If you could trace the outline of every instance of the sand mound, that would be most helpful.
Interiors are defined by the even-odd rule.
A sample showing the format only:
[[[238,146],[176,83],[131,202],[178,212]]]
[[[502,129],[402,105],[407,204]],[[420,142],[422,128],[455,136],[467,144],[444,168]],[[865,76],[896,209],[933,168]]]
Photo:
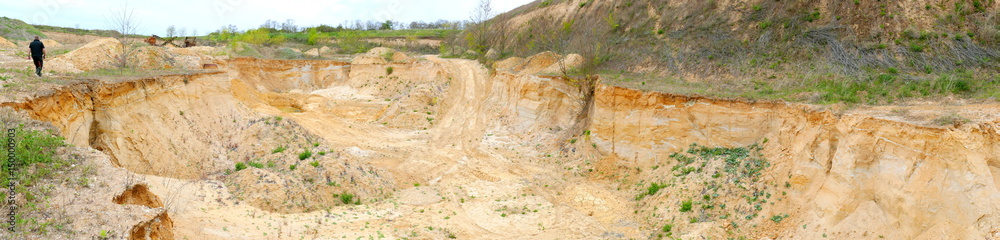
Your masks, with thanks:
[[[499,70],[522,74],[548,74],[561,73],[565,71],[571,71],[583,66],[585,58],[578,54],[570,54],[564,57],[555,53],[546,51],[524,59],[517,57],[513,57],[494,63],[494,68]]]
[[[161,47],[149,46],[136,48],[135,62],[140,67],[146,69],[168,69],[174,67],[172,56]]]
[[[0,37],[0,48],[15,48],[18,46],[2,37]]]
[[[313,57],[319,57],[320,55],[320,50],[315,48],[312,48],[312,49],[306,51],[304,54],[305,55]]]
[[[558,62],[562,57],[558,54],[548,51],[546,51],[527,58],[525,63],[520,67],[519,71],[524,74],[533,73],[538,73],[541,71]]]
[[[584,62],[584,58],[578,54],[569,54],[555,63],[544,69],[539,72],[542,73],[561,73],[565,70],[566,71],[572,71],[582,66]]]
[[[62,47],[64,46],[60,43],[54,40],[50,39],[44,39],[40,41],[42,41],[46,48],[57,48]]]
[[[204,64],[215,64],[220,57],[216,56],[221,51],[214,47],[201,46],[185,48],[179,48],[167,46],[162,49],[168,52],[172,57],[167,59],[173,59],[173,66],[189,69],[199,69],[203,68]]]
[[[412,59],[407,55],[401,52],[395,52],[392,56],[392,61],[395,62],[406,62]]]
[[[377,47],[372,49],[367,52],[368,54],[372,54],[380,56],[385,56],[393,53],[397,51],[395,50],[390,48],[382,47]]]
[[[120,42],[112,38],[105,38],[87,44],[80,48],[55,58],[50,62],[49,67],[53,70],[59,72],[77,72],[88,71],[97,69],[110,67],[112,59],[121,56],[113,50],[115,46],[120,46]]]
[[[524,63],[525,59],[524,58],[516,57],[512,57],[507,59],[500,61],[494,63],[493,67],[496,69],[504,71],[514,71],[514,69],[518,67]]]
[[[389,60],[396,61],[398,56],[399,59],[408,58],[405,54],[399,55],[399,53],[392,49],[383,47],[377,47],[372,49],[366,53],[356,56],[351,62],[352,65],[370,64],[387,64]],[[386,56],[390,56],[390,59],[386,60]]]
[[[115,50],[121,46],[118,40],[111,38],[105,38],[90,43],[80,48],[55,58],[51,62],[50,66],[52,70],[59,72],[76,72],[89,71],[111,67],[115,59],[119,58],[121,53]],[[161,47],[149,46],[136,48],[133,55],[130,58],[130,63],[137,67],[145,69],[150,69],[173,68],[175,65],[174,56]],[[200,66],[200,63],[194,63],[190,66]]]

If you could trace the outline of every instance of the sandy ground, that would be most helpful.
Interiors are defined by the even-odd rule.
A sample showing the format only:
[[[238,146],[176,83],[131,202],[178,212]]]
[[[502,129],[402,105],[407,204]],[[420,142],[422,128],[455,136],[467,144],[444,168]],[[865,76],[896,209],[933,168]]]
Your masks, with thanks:
[[[73,144],[100,149],[117,169],[136,173],[162,201],[173,224],[173,235],[179,239],[650,239],[666,235],[688,239],[740,237],[770,239],[972,239],[1000,237],[999,209],[1000,123],[996,104],[928,105],[860,108],[836,115],[817,106],[779,102],[747,102],[683,96],[598,85],[592,97],[581,91],[576,80],[534,76],[572,58],[548,55],[508,62],[512,70],[491,74],[476,61],[423,56],[424,60],[387,62],[375,54],[357,57],[354,62],[237,59],[219,60],[221,72],[171,76],[114,83],[92,83],[65,88],[37,98],[5,100],[6,105],[29,111],[35,119],[51,122]],[[682,176],[672,154],[685,151],[693,143],[709,146],[742,147],[757,143],[770,164],[750,186],[715,180],[717,163],[707,162],[695,172]],[[948,125],[935,124],[940,115],[953,112],[969,120]],[[360,201],[343,205],[334,194],[356,193]],[[661,191],[643,195],[652,183],[667,184]],[[252,162],[264,165],[235,171],[234,164]],[[681,203],[695,199],[696,210],[680,210]],[[23,64],[20,60],[0,54],[7,64]],[[304,150],[329,154],[299,157]]]

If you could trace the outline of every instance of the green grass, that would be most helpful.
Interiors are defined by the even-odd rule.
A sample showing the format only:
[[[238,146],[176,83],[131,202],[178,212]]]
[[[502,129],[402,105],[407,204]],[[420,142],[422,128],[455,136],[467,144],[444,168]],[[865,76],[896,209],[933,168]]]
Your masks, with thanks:
[[[317,169],[320,165],[319,161],[314,161],[310,162],[310,165],[314,167],[317,167]]]
[[[304,160],[312,156],[314,154],[309,150],[305,150],[305,151],[300,153],[298,156],[298,157],[300,160]]]
[[[679,211],[682,212],[690,212],[692,209],[693,205],[693,201],[691,200],[684,200],[686,201],[682,201]]]
[[[41,31],[67,33],[81,35],[92,35],[104,37],[113,37],[119,34],[117,31],[109,30],[92,30],[72,28],[51,26],[43,25],[31,25]],[[132,35],[129,37],[138,37],[143,38],[149,36],[137,35]]]
[[[260,169],[264,168],[264,165],[265,164],[252,161],[247,161],[246,164],[252,167]]]
[[[287,148],[284,146],[280,146],[278,147],[273,150],[272,149],[272,153],[279,153],[284,152]]]
[[[60,147],[65,146],[64,139],[42,131],[28,130],[21,128],[15,128],[15,134],[14,141],[16,145],[13,165],[16,169],[13,180],[17,181],[19,188],[19,192],[31,187],[41,180],[54,178],[58,172],[63,170],[68,167],[70,162],[57,156],[56,150]],[[4,163],[0,168],[4,177],[0,178],[0,186],[7,186],[12,179],[8,177],[13,170],[11,164],[5,154]],[[10,138],[5,130],[1,141],[5,147]],[[31,192],[22,192],[30,198],[37,193]],[[2,191],[0,195],[4,200],[7,196],[8,192]]]
[[[14,140],[15,145],[13,163],[5,154],[3,161],[0,182],[5,187],[4,191],[0,191],[0,199],[5,199],[0,205],[7,209],[8,192],[6,188],[13,179],[16,197],[11,200],[17,200],[16,219],[16,231],[19,236],[35,236],[30,238],[44,239],[61,234],[72,234],[66,225],[71,224],[71,219],[57,218],[62,210],[56,207],[49,202],[54,186],[69,183],[85,187],[90,184],[89,176],[94,174],[92,166],[87,163],[76,161],[71,158],[61,158],[57,150],[65,145],[63,137],[58,137],[47,131],[31,130],[21,127],[15,127],[13,139],[5,131],[0,140],[6,146],[9,140]]]
[[[20,20],[4,17],[0,17],[0,36],[12,41],[23,41],[32,39],[35,35],[43,38],[47,37],[39,29]]]
[[[239,171],[243,170],[247,168],[247,166],[246,164],[242,162],[239,162],[235,164],[235,171]]]
[[[403,30],[388,30],[366,31],[359,31],[353,30],[319,33],[315,34],[318,37],[342,38],[349,37],[372,38],[403,38],[407,37],[426,38],[434,38],[441,39],[460,32],[459,30],[433,29],[405,29]],[[289,39],[309,39],[309,32],[305,33],[280,33],[280,35]]]
[[[345,193],[347,192],[339,194],[339,198],[343,204],[350,204],[352,203],[354,198],[355,198],[355,195],[351,193]]]
[[[906,70],[898,69],[894,71],[888,68],[883,71],[868,71],[865,75],[852,77],[835,74],[791,74],[777,79],[725,81],[706,81],[690,82],[675,78],[613,72],[602,73],[602,82],[610,85],[687,95],[694,94],[726,98],[766,99],[819,104],[835,104],[842,103],[850,105],[860,104],[881,105],[916,99],[931,99],[951,96],[968,99],[1000,99],[1000,74],[986,71],[975,72],[971,70],[936,71],[926,66],[919,66],[924,73],[916,76],[908,75]],[[647,85],[640,85],[640,81],[646,81]]]

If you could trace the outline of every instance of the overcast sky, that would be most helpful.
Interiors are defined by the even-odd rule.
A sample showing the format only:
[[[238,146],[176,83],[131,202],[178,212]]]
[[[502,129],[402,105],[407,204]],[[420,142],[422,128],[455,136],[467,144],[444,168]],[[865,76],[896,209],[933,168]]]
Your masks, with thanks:
[[[216,30],[225,25],[234,24],[242,30],[258,27],[267,20],[272,19],[282,23],[287,19],[293,19],[298,26],[312,26],[323,24],[335,26],[349,20],[394,20],[408,23],[412,21],[461,20],[469,19],[472,11],[478,1],[474,0],[130,0],[127,5],[141,18],[139,34],[153,34],[164,35],[166,28],[170,25],[175,25],[178,29],[185,28],[189,34],[196,30],[198,34],[203,35]],[[35,24],[90,29],[108,29],[105,19],[111,12],[122,7],[127,0],[3,0],[0,4],[0,16],[20,19],[31,24]],[[494,11],[506,12],[533,0],[492,0]]]

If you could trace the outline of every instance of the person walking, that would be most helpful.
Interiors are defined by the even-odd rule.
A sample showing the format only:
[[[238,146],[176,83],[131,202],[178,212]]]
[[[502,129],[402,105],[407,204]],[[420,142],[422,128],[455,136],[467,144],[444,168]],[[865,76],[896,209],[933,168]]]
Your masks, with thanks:
[[[38,36],[34,36],[34,40],[29,45],[31,55],[30,57],[33,61],[36,68],[36,73],[40,78],[42,75],[43,61],[47,55],[46,53],[44,44],[40,41]]]

